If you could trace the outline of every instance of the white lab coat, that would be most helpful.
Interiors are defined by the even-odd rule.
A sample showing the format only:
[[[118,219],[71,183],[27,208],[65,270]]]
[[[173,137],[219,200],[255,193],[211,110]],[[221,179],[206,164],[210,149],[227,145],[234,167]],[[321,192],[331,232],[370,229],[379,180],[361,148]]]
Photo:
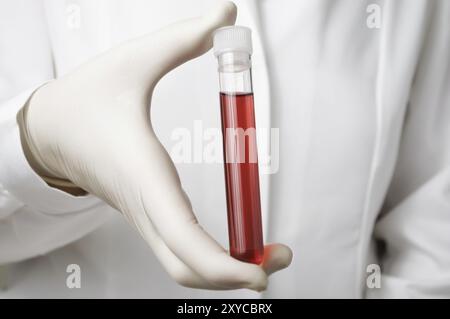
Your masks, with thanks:
[[[279,168],[278,173],[261,176],[265,242],[284,242],[293,249],[294,259],[290,268],[271,276],[268,290],[262,295],[248,291],[214,292],[180,287],[169,278],[144,242],[119,214],[94,197],[76,198],[47,186],[28,166],[21,149],[15,115],[38,86],[71,70],[81,63],[124,40],[150,32],[176,20],[201,14],[211,1],[78,0],[64,1],[21,1],[0,2],[0,264],[9,264],[8,288],[0,292],[0,298],[23,297],[291,297],[450,297],[450,26],[450,5],[449,1],[403,0],[290,0],[238,1],[238,23],[253,28],[255,52],[253,58],[257,127],[276,127],[280,133]],[[159,83],[154,93],[152,111],[157,133],[169,151],[174,144],[170,132],[179,127],[193,129],[194,121],[201,119],[204,127],[220,127],[216,62],[210,52],[176,69]],[[223,168],[221,164],[177,164],[183,185],[203,226],[226,247],[227,237]],[[381,288],[370,289],[366,287],[367,267],[371,262],[382,266]],[[68,264],[81,265],[81,289],[69,289],[66,285]],[[371,3],[381,7],[381,28],[368,28],[366,20],[373,11],[365,12]],[[375,249],[376,240],[383,243],[381,252]]]

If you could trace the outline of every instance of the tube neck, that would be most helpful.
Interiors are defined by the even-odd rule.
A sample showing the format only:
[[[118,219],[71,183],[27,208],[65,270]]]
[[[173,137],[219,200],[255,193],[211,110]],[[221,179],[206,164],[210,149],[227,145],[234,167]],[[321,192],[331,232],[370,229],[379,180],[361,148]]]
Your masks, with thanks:
[[[228,51],[230,52],[225,52],[219,55],[218,58],[219,72],[229,73],[233,73],[242,72],[251,68],[251,57],[249,53],[240,51]]]

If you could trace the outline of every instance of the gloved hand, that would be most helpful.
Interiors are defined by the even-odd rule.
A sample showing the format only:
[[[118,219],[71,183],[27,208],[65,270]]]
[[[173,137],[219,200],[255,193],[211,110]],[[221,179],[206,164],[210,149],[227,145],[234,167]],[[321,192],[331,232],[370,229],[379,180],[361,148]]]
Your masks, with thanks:
[[[290,249],[280,243],[265,247],[265,259],[261,266],[241,262],[233,258],[198,224],[172,161],[154,133],[150,119],[149,106],[153,90],[159,79],[175,67],[206,52],[212,46],[212,33],[216,28],[234,23],[236,16],[236,7],[230,2],[221,2],[205,16],[176,23],[157,32],[125,43],[82,65],[71,73],[43,86],[35,92],[27,105],[19,114],[18,118],[25,155],[35,171],[48,181],[69,181],[84,190],[97,196],[121,212],[130,223],[135,227],[150,246],[169,274],[181,285],[198,288],[223,289],[249,288],[260,291],[266,288],[268,275],[289,265],[292,257]]]

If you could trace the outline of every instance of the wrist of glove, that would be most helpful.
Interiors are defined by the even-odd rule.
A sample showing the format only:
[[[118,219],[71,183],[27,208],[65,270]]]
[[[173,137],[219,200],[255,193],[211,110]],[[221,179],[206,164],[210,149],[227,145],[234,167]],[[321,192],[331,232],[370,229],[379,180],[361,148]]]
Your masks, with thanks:
[[[31,143],[30,145],[31,141],[26,125],[27,125],[26,115],[29,104],[28,102],[19,112],[17,116],[17,120],[20,132],[22,147],[25,156],[28,162],[33,169],[48,185],[52,187],[57,188],[70,194],[76,196],[80,196],[85,195],[88,193],[70,181],[66,179],[62,179],[54,176],[44,168],[43,161],[38,158],[36,150],[33,154]]]
[[[152,128],[149,109],[153,89],[162,76],[179,65],[206,52],[212,45],[212,32],[217,28],[235,23],[236,7],[230,2],[220,2],[205,16],[176,23],[151,34],[127,42],[89,61],[70,73],[41,87],[35,93],[18,115],[25,154],[34,170],[50,184],[59,188],[67,187],[73,191],[86,191],[100,198],[119,211],[126,219],[143,237],[167,271],[179,283],[189,287],[211,289],[228,289],[247,288],[260,291],[266,288],[268,275],[289,265],[293,256],[289,248],[279,243],[265,246],[265,257],[261,266],[244,263],[231,257],[198,223],[188,198],[183,190],[175,167],[166,151],[159,141]]]

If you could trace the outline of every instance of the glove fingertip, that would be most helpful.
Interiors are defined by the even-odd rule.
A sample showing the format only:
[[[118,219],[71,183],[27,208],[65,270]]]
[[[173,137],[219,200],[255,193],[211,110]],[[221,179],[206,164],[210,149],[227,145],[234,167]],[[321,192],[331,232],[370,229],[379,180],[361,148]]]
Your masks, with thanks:
[[[237,15],[237,7],[233,2],[229,1],[220,1],[203,17],[206,23],[214,29],[224,26],[231,25],[235,23]]]

